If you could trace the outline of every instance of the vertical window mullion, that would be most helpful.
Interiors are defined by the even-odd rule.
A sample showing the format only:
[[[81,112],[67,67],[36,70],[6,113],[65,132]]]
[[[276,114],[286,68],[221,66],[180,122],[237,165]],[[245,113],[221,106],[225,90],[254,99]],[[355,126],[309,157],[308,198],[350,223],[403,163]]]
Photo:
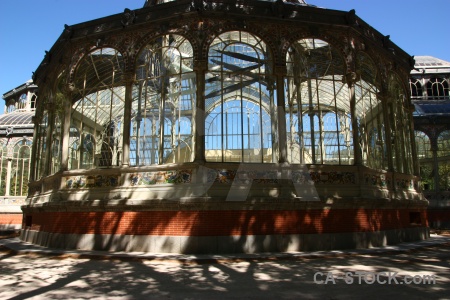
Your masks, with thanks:
[[[138,89],[139,87],[138,94],[138,100],[137,98],[138,104],[137,111],[135,117],[135,125],[136,123],[135,130],[135,134],[134,132],[135,138],[135,165],[138,166],[141,164],[140,159],[140,138],[141,140],[140,130],[142,117],[141,113],[142,107],[141,109],[142,103],[142,90],[144,81],[139,82]]]
[[[316,88],[316,98],[318,109],[318,115],[319,135],[319,140],[320,154],[321,164],[324,164],[324,151],[325,151],[323,135],[323,115],[322,110],[320,106],[319,87],[319,82],[317,78],[315,78]]]
[[[242,94],[243,86],[242,82],[243,80],[242,75],[239,76],[240,92],[240,116],[241,126],[240,130],[241,142],[241,162],[245,162],[245,156],[244,137],[244,116],[243,97],[243,92]],[[237,128],[237,133],[239,136],[239,128]],[[248,123],[247,126],[247,130],[249,131],[249,125]],[[247,148],[251,148],[249,144]],[[248,132],[247,133],[249,137],[249,132]],[[249,123],[249,120],[246,121]]]
[[[300,84],[296,85],[297,93],[297,104],[298,126],[297,133],[299,137],[299,163],[304,165],[305,161],[305,148],[303,124],[303,101],[301,93],[301,84],[299,79],[299,83]]]
[[[221,103],[220,108],[220,122],[221,129],[220,133],[221,145],[221,162],[225,162],[225,152],[226,148],[225,147],[226,141],[228,141],[228,136],[224,134],[229,130],[224,131],[224,103],[225,105],[224,98],[224,81],[226,73],[225,72],[223,68],[224,58],[225,54],[221,54],[220,58],[221,58],[222,67],[220,69],[221,78],[220,89],[221,87],[220,99]]]
[[[263,114],[262,95],[262,86],[259,82],[258,86],[259,86],[259,118],[260,124],[259,124],[260,144],[260,150],[259,148],[261,159],[261,163],[264,163],[264,145],[263,132],[264,134],[263,127]]]
[[[158,164],[163,164],[164,154],[165,136],[165,123],[166,125],[165,116],[165,93],[161,92],[161,94],[159,106],[159,117],[160,125],[159,132],[160,136],[159,143],[159,151]],[[161,90],[164,90],[163,78],[160,74],[161,84]]]
[[[307,79],[308,83],[309,109],[308,113],[310,124],[310,137],[311,149],[312,163],[315,164],[316,162],[316,152],[315,145],[316,143],[315,138],[314,119],[315,113],[313,109],[314,109],[313,100],[311,78],[309,74],[308,73]]]

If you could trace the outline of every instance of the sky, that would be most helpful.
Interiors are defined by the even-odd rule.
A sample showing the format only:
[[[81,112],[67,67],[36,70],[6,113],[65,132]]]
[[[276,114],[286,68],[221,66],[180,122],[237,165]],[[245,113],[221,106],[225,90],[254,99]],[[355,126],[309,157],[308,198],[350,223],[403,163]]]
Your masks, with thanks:
[[[42,61],[46,50],[49,50],[61,34],[64,28],[64,24],[72,25],[123,12],[125,8],[136,9],[143,7],[145,0],[0,0],[0,91],[1,95],[26,82]],[[391,41],[411,55],[430,55],[450,62],[450,0],[305,0],[308,4],[330,9],[346,11],[355,9],[357,15],[383,35],[390,35]],[[4,112],[4,101],[0,98],[0,113]]]

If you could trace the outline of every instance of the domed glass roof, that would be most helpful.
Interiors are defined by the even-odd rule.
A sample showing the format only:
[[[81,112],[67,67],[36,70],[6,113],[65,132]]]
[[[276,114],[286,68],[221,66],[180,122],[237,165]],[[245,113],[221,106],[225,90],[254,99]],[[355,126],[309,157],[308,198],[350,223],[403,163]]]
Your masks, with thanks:
[[[32,118],[35,114],[34,110],[29,112],[15,112],[7,114],[1,115],[0,118],[0,127],[33,127]]]

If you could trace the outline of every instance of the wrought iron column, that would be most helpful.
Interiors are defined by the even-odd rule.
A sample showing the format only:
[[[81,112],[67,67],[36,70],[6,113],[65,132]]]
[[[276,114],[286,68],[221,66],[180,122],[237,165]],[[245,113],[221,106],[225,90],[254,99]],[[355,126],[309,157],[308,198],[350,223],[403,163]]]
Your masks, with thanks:
[[[381,101],[382,105],[383,117],[385,125],[384,130],[385,128],[385,136],[386,134],[385,144],[387,156],[388,170],[392,172],[394,171],[393,157],[392,148],[391,122],[388,109],[392,111],[392,109],[388,107],[391,105],[392,100],[388,98],[388,92],[387,83],[383,83],[381,89],[381,93],[382,97]]]
[[[287,141],[286,116],[285,105],[284,82],[287,72],[285,65],[281,66],[281,65],[275,67],[274,74],[276,78],[277,112],[278,138],[279,156],[278,163],[284,163],[289,162],[287,158]]]
[[[31,166],[29,180],[30,182],[35,181],[36,177],[36,158],[38,135],[38,131],[40,120],[37,116],[33,116],[31,120],[34,126],[33,131],[33,138],[31,151],[30,168]]]
[[[69,160],[70,133],[71,116],[72,106],[71,100],[72,96],[73,85],[69,84],[67,87],[67,91],[64,95],[64,104],[63,102],[64,110],[64,118],[62,132],[62,138],[61,161],[61,167],[60,167],[62,171],[68,170]]]
[[[133,85],[135,81],[135,75],[134,71],[126,74],[125,79],[125,93],[124,114],[123,121],[122,144],[122,166],[125,167],[129,166],[130,162],[130,140],[131,118],[131,112],[132,104],[133,98],[132,100]]]
[[[208,66],[207,61],[203,60],[194,60],[194,69],[196,76],[196,102],[195,109],[192,114],[192,125],[194,141],[194,162],[200,163],[204,163],[206,161],[205,156],[205,119],[206,115],[205,110],[205,74]]]
[[[52,140],[52,135],[54,128],[55,112],[52,106],[55,104],[56,99],[52,97],[48,103],[45,103],[46,109],[48,112],[48,122],[46,136],[46,142],[47,146],[45,150],[46,150],[44,154],[45,156],[45,163],[43,172],[43,176],[47,176],[50,175],[51,158],[51,154],[52,146],[51,148]]]
[[[352,132],[353,141],[354,155],[354,165],[362,165],[361,150],[359,139],[359,129],[357,117],[356,112],[356,100],[355,89],[356,73],[351,72],[346,75],[346,82],[348,86],[349,90],[349,96],[351,116]]]

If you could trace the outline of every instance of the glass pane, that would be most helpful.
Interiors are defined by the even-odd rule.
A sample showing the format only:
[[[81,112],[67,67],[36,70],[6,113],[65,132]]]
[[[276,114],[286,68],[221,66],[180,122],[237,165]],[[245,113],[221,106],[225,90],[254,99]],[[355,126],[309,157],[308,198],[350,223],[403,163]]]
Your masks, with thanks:
[[[353,146],[351,130],[349,96],[348,88],[343,82],[344,62],[338,51],[325,42],[317,39],[306,39],[296,42],[287,52],[287,76],[285,80],[285,93],[288,153],[288,157],[291,163],[330,164],[353,164]]]
[[[385,136],[383,124],[383,106],[381,101],[378,97],[379,91],[378,74],[376,64],[364,53],[358,53],[356,66],[357,68],[356,73],[361,75],[355,85],[356,111],[356,116],[358,121],[359,139],[362,156],[362,163],[370,168],[379,169],[387,169]]]
[[[271,60],[265,43],[258,38],[246,32],[233,31],[225,33],[216,38],[210,46],[208,59],[209,67],[205,80],[206,107],[205,130],[205,154],[207,161],[240,162],[259,163],[276,161],[276,153],[273,149],[273,144],[277,138],[276,119],[276,104],[274,79],[271,75]]]
[[[72,107],[71,119],[69,161],[69,168],[74,169],[78,168],[87,169],[99,167],[117,166],[121,164],[123,119],[125,96],[125,88],[123,84],[123,57],[117,50],[109,48],[103,48],[94,51],[87,55],[80,63],[77,69],[74,81],[78,92],[76,96],[79,100],[75,101]]]
[[[193,160],[193,120],[196,104],[196,78],[193,69],[193,50],[191,45],[184,37],[177,35],[166,35],[149,43],[140,53],[136,73],[139,85],[133,89],[132,120],[130,138],[130,165],[145,165],[189,162]]]

